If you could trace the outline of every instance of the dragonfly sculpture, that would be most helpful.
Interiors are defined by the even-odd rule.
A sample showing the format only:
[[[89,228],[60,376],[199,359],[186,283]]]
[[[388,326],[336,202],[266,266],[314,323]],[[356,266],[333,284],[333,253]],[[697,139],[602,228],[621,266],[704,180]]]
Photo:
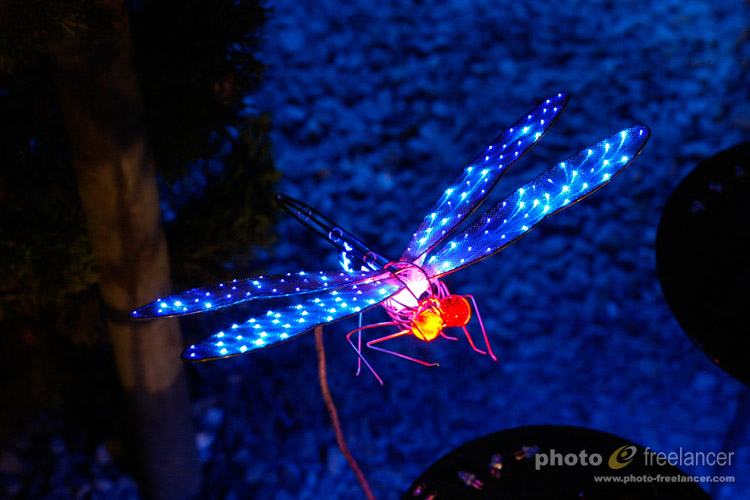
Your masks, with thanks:
[[[569,93],[563,92],[545,100],[503,132],[473,160],[447,188],[423,220],[399,260],[393,261],[385,258],[311,208],[287,196],[276,196],[283,208],[341,248],[345,271],[302,272],[247,278],[194,289],[157,300],[132,312],[133,318],[156,318],[205,312],[247,301],[269,301],[281,297],[299,295],[299,303],[284,305],[230,326],[189,347],[181,356],[185,361],[203,361],[239,355],[274,345],[297,336],[317,326],[355,315],[382,304],[391,318],[390,322],[356,328],[346,336],[358,356],[358,363],[364,362],[382,385],[382,381],[364,357],[360,336],[363,329],[393,324],[399,329],[396,333],[367,342],[365,346],[426,365],[435,365],[374,345],[399,336],[412,335],[425,342],[440,337],[457,340],[442,333],[445,327],[462,327],[473,350],[496,359],[479,316],[487,352],[476,347],[466,328],[471,316],[470,300],[476,304],[471,296],[452,295],[441,280],[443,276],[495,254],[522,236],[548,216],[584,198],[607,183],[640,153],[650,136],[649,128],[639,125],[625,129],[577,153],[517,189],[436,250],[431,252],[449,237],[484,200],[503,174],[526,152],[537,143],[559,116],[569,100]],[[352,262],[359,263],[362,270],[352,271]],[[356,331],[359,336],[356,345],[351,337]]]

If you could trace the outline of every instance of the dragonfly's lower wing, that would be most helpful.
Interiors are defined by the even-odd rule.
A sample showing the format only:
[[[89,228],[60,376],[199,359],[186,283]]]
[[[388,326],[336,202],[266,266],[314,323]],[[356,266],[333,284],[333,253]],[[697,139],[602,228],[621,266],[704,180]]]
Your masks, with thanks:
[[[189,348],[181,355],[185,361],[203,361],[234,356],[274,345],[301,334],[316,326],[335,321],[357,314],[377,305],[405,287],[404,283],[397,277],[389,273],[381,274],[381,277],[346,286],[337,290],[330,290],[315,292],[304,296],[304,300],[297,304],[274,309],[224,330]]]
[[[527,151],[536,144],[561,114],[569,99],[568,92],[563,92],[546,100],[521,118],[508,129],[502,133],[466,167],[454,182],[448,186],[441,197],[431,209],[413,236],[401,258],[405,261],[414,262],[449,235],[452,230],[463,222],[467,216],[479,206],[507,169]]]
[[[432,256],[423,268],[430,277],[438,277],[466,266],[501,250],[526,233],[545,218],[590,194],[608,182],[638,155],[648,140],[650,132],[646,126],[636,126],[624,130],[580,152],[537,177],[514,192],[481,216],[463,232],[455,237]]]
[[[374,271],[349,273],[338,271],[312,273],[302,272],[234,280],[230,282],[197,288],[159,299],[132,312],[131,317],[142,319],[175,316],[204,312],[256,299],[278,297],[334,289],[384,275],[383,271]]]

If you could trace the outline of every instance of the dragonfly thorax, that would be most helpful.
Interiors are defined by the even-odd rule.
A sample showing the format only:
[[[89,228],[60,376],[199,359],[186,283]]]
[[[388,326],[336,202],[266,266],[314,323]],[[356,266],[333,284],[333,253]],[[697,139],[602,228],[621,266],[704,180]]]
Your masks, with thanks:
[[[406,286],[405,288],[383,303],[385,309],[398,313],[405,309],[410,310],[414,310],[420,305],[422,296],[426,294],[432,296],[432,292],[433,285],[437,285],[437,279],[430,281],[423,270],[414,264],[407,262],[394,262],[389,265],[395,268],[394,273]]]

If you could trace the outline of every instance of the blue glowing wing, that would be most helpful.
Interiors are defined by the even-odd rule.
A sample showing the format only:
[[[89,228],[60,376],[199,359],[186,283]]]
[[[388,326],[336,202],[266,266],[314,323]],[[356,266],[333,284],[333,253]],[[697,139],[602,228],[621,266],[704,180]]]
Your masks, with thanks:
[[[346,286],[337,290],[328,290],[310,293],[298,304],[272,309],[257,317],[252,317],[246,321],[219,332],[199,343],[190,347],[181,355],[185,361],[203,361],[234,356],[273,345],[301,334],[318,325],[333,322],[362,312],[379,304],[406,286],[397,276],[381,271],[379,277]]]
[[[487,257],[501,250],[526,233],[545,218],[590,194],[608,182],[637,156],[645,145],[650,135],[649,129],[644,126],[636,126],[624,130],[580,152],[537,177],[514,192],[481,216],[463,232],[455,237],[430,258],[424,268],[429,277],[439,277]]]
[[[370,279],[383,274],[382,271],[359,272],[349,273],[338,271],[312,273],[300,272],[274,276],[239,279],[228,282],[194,289],[157,300],[130,313],[133,318],[143,319],[184,315],[203,312],[233,305],[250,300],[271,298],[333,289]]]
[[[568,92],[562,92],[540,104],[502,133],[481,153],[468,165],[454,182],[450,184],[417,229],[402,256],[400,260],[422,263],[418,260],[441,241],[471,213],[480,205],[506,170],[527,151],[537,143],[562,112],[569,99]]]

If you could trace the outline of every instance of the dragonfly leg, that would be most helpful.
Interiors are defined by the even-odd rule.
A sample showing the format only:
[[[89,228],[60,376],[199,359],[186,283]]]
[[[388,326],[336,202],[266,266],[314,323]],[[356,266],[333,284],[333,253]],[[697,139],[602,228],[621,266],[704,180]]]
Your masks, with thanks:
[[[476,347],[470,335],[466,326],[462,327],[462,328],[469,343],[473,350],[483,355],[484,355],[488,354],[486,352]]]
[[[361,362],[365,364],[379,382],[382,387],[383,381],[369,363],[363,355],[361,351],[361,332],[366,329],[384,326],[390,326],[398,324],[394,322],[385,322],[376,324],[361,326],[347,334],[346,338],[349,343],[357,354],[358,356],[358,368],[356,373],[358,376],[360,372]],[[356,346],[352,340],[351,337],[355,332],[358,333],[358,341]]]
[[[474,298],[472,295],[464,295],[471,300],[474,306],[477,316],[483,335],[486,347],[490,357],[495,361],[498,360],[491,348],[488,338],[478,307]],[[464,329],[471,345],[475,350],[483,354],[486,354],[475,347],[465,327]]]
[[[425,366],[439,366],[439,363],[430,363],[407,356],[403,354],[378,347],[375,347],[373,344],[392,339],[400,336],[412,334],[410,330],[403,330],[396,333],[383,337],[367,342],[366,346],[372,349],[390,354],[401,358],[418,363]]]
[[[361,340],[362,316],[362,312],[358,316],[359,321],[357,335],[357,347],[355,350],[359,353],[361,353]],[[361,356],[358,356],[357,361],[357,367],[356,376],[360,376],[362,360]]]
[[[458,339],[457,337],[448,336],[441,331],[440,336],[448,340],[455,341],[459,340]]]

